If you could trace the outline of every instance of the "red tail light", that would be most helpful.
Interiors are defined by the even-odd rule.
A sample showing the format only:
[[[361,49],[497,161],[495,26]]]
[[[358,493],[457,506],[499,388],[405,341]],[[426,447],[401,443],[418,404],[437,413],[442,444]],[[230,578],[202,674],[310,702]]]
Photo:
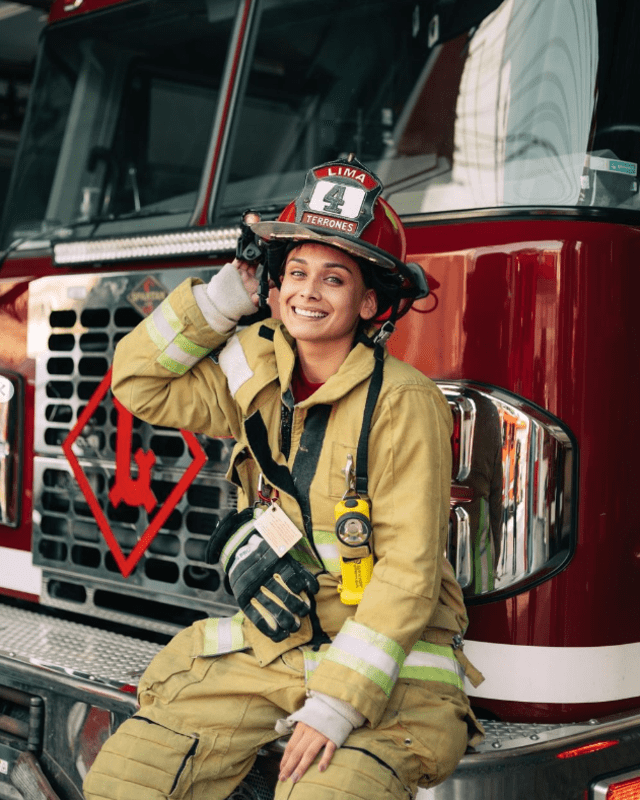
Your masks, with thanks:
[[[619,744],[619,740],[608,740],[606,741],[601,741],[595,742],[576,748],[558,753],[555,757],[562,759],[572,758],[605,749]]]
[[[638,800],[640,797],[640,776],[626,781],[611,784],[608,789],[606,796],[607,800]]]
[[[640,800],[640,771],[636,771],[624,773],[601,781],[594,785],[590,795],[592,800]]]

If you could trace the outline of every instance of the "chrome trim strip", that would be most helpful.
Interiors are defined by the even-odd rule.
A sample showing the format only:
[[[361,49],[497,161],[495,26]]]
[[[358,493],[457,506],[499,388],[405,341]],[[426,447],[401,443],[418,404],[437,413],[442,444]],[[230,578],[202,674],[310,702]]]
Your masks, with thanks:
[[[447,551],[468,601],[483,602],[515,594],[545,580],[565,567],[575,550],[575,493],[577,462],[577,447],[571,434],[561,422],[544,410],[505,390],[467,381],[436,381],[460,420],[460,464],[452,482],[452,521]]]
[[[469,515],[464,507],[456,504],[451,511],[450,528],[447,557],[454,568],[458,582],[463,589],[468,587],[472,580],[472,574],[471,529]]]
[[[20,518],[22,471],[21,464],[22,458],[23,426],[22,414],[23,404],[23,379],[21,375],[3,370],[0,374],[0,524],[14,528],[19,526]]]

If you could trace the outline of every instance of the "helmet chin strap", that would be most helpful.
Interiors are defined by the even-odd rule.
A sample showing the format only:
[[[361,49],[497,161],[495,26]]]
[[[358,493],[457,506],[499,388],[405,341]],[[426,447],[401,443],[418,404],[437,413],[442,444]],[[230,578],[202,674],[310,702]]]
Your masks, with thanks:
[[[401,298],[397,297],[394,301],[391,307],[389,316],[375,333],[369,336],[363,331],[360,334],[357,341],[361,342],[367,346],[382,350],[384,346],[396,329],[395,323],[397,318],[398,311]]]
[[[362,425],[357,450],[355,472],[355,492],[361,496],[368,496],[368,471],[369,437],[373,415],[383,382],[384,346],[379,342],[375,342],[375,338],[364,337],[370,342],[374,349],[375,365],[370,380],[366,398]],[[385,322],[385,327],[389,323]]]

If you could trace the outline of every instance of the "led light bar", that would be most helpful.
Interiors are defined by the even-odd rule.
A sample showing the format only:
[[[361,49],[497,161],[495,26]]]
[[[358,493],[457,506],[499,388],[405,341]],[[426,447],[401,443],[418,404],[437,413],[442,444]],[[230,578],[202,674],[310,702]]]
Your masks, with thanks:
[[[241,234],[239,226],[213,229],[197,229],[184,232],[112,238],[100,238],[69,242],[59,242],[54,245],[54,264],[65,265],[153,258],[165,256],[185,256],[203,254],[225,253],[235,250],[237,237]]]

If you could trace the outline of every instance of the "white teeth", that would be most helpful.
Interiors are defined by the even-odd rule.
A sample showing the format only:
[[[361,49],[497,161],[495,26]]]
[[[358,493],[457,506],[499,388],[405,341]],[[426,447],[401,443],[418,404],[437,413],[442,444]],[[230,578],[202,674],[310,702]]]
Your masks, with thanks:
[[[295,306],[294,310],[296,314],[311,318],[322,318],[328,315],[325,312],[317,311],[312,311],[299,308]]]

